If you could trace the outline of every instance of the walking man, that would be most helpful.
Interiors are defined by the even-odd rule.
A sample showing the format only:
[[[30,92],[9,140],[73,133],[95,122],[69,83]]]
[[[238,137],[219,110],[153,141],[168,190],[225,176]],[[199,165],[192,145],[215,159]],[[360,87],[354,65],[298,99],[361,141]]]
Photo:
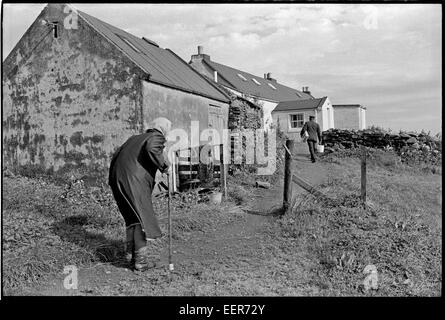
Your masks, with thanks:
[[[156,243],[155,239],[161,237],[161,231],[152,204],[152,193],[155,182],[155,176],[158,169],[163,173],[167,172],[170,166],[168,160],[164,158],[163,152],[167,134],[171,129],[171,122],[165,118],[157,118],[151,124],[150,128],[144,133],[130,137],[115,153],[110,164],[109,177],[109,184],[111,188],[119,209],[125,221],[126,229],[126,259],[137,271],[144,271],[156,266],[159,258],[156,252]]]
[[[315,146],[318,138],[319,144],[322,144],[321,132],[320,127],[315,121],[315,116],[309,116],[309,121],[304,124],[299,136],[303,137],[306,131],[308,133],[307,142],[309,149],[311,159],[312,163],[316,163],[315,154]]]

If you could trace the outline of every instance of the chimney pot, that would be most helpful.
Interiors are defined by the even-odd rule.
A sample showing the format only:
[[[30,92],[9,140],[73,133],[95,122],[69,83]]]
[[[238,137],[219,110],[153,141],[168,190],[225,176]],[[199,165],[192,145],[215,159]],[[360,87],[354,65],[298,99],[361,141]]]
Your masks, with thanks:
[[[267,73],[267,79],[270,80],[272,79],[272,75],[269,71],[269,73]]]
[[[198,54],[201,55],[203,54],[203,50],[204,50],[203,46],[198,46]]]

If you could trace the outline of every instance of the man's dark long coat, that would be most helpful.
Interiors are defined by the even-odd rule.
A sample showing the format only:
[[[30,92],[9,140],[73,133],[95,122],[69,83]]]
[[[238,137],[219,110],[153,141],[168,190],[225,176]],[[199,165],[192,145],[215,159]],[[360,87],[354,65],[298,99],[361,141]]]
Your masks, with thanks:
[[[140,222],[147,238],[157,238],[161,236],[161,232],[153,209],[152,200],[152,192],[155,182],[155,177],[157,169],[164,172],[168,167],[163,155],[164,144],[166,140],[163,134],[154,128],[145,133],[130,137],[116,152],[113,156],[110,166],[109,177],[109,184],[111,188],[119,209],[125,221],[127,227]]]

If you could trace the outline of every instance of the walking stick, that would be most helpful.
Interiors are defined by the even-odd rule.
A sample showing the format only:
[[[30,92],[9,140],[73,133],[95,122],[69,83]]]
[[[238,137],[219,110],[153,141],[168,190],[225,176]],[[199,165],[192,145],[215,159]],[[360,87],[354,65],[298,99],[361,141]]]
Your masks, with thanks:
[[[171,200],[170,181],[170,175],[171,174],[167,173],[167,177],[168,195],[168,232],[169,234],[168,247],[169,253],[168,251],[169,271],[173,271],[174,269],[174,265],[172,262],[172,224],[171,215],[170,204]]]

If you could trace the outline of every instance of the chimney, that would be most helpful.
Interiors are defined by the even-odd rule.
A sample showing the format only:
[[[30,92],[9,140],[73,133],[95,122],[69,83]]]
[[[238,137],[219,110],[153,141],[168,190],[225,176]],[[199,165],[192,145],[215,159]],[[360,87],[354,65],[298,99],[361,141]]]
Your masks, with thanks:
[[[199,62],[204,59],[210,61],[210,56],[206,54],[202,53],[204,52],[204,47],[200,45],[198,47],[198,53],[191,56],[191,61],[188,63],[192,64],[195,62]]]
[[[302,92],[307,94],[311,95],[311,92],[309,91],[309,87],[305,86],[307,87],[302,87]]]
[[[275,83],[277,82],[276,79],[272,78],[272,73],[268,72],[269,73],[264,74],[264,79],[271,81]]]
[[[214,74],[214,80],[217,84],[218,80],[218,73],[215,69]]]

